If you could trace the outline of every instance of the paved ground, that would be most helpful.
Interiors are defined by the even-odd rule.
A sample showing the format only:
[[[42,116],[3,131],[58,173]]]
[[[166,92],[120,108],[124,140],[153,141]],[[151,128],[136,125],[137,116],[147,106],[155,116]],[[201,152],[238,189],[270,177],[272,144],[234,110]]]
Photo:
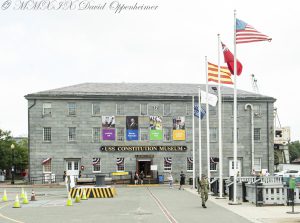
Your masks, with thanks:
[[[114,198],[90,199],[77,204],[73,202],[73,206],[66,207],[67,195],[66,187],[33,187],[36,194],[37,201],[24,205],[20,209],[12,208],[16,194],[20,194],[22,188],[0,185],[0,198],[2,198],[4,188],[7,192],[9,202],[4,202],[0,201],[0,223],[9,223],[13,222],[22,223],[65,223],[82,222],[133,223],[137,222],[150,223],[166,223],[164,222],[181,223],[207,222],[214,223],[248,223],[252,222],[259,223],[293,223],[300,222],[300,214],[291,215],[285,212],[291,211],[291,207],[284,206],[254,207],[256,206],[245,202],[241,205],[228,205],[228,199],[216,199],[211,195],[207,204],[208,208],[204,210],[201,206],[201,200],[196,191],[186,187],[183,191],[176,188],[170,189],[166,186],[137,187],[133,186],[116,188],[118,195]],[[30,197],[32,187],[24,187]],[[295,207],[295,211],[300,211],[300,207]]]

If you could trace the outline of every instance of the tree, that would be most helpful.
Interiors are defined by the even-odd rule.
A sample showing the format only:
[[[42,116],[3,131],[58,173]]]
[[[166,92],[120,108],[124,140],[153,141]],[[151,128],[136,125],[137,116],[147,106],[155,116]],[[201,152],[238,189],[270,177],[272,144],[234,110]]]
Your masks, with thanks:
[[[290,163],[291,162],[300,157],[300,142],[298,141],[293,141],[295,142],[291,142],[289,145]]]

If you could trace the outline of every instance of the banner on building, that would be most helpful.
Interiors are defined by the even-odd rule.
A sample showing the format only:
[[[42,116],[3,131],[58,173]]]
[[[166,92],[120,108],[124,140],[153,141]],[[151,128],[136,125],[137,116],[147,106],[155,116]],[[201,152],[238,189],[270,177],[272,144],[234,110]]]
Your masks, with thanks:
[[[173,118],[173,140],[184,140],[186,139],[185,134],[185,117],[175,117],[177,118]]]
[[[126,116],[126,139],[127,141],[138,140],[138,116]]]
[[[102,139],[105,140],[115,140],[115,116],[102,116]]]
[[[162,117],[160,116],[151,116],[149,117],[150,121],[150,140],[161,140],[163,139],[162,128]]]

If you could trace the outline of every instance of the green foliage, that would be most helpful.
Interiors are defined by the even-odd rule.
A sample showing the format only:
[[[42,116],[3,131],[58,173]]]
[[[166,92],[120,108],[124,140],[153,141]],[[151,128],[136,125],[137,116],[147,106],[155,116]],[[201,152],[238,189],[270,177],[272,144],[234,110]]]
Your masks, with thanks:
[[[290,163],[291,162],[300,157],[300,142],[298,141],[294,141],[296,142],[291,142],[289,145]]]
[[[12,161],[13,153],[14,152],[15,161],[14,163],[17,169],[21,170],[27,168],[28,164],[28,143],[27,139],[24,139],[17,143],[16,142],[12,137],[10,131],[4,131],[0,129],[0,169],[5,170],[10,170],[12,166]],[[11,146],[13,143],[15,147],[13,152],[11,147]]]

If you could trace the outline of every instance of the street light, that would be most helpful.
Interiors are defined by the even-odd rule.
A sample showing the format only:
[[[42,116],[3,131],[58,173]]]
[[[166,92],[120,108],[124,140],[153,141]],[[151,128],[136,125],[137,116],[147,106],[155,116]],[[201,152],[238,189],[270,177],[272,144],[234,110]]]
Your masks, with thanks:
[[[15,156],[15,150],[14,152],[15,145],[13,144],[11,144],[12,154],[12,166],[11,171],[12,173],[11,184],[14,184],[15,172],[15,163],[14,165],[15,160],[14,162]]]

